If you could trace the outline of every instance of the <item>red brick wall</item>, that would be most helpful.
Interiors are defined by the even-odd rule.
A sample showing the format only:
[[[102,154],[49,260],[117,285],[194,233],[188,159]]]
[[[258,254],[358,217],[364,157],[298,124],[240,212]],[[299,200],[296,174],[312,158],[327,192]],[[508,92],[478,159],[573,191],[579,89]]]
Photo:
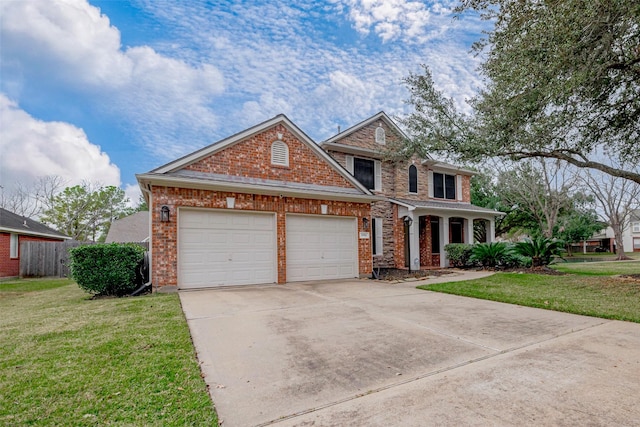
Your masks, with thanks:
[[[362,217],[370,218],[370,203],[357,203],[272,196],[221,192],[207,190],[185,189],[170,187],[153,187],[152,188],[152,211],[153,215],[152,228],[152,282],[157,286],[177,286],[177,207],[193,207],[226,209],[226,197],[235,197],[235,210],[242,210],[268,212],[275,212],[277,221],[278,283],[286,283],[286,252],[285,217],[287,213],[321,214],[321,204],[328,205],[328,215],[347,216],[357,217],[358,231],[371,231],[362,229]],[[359,273],[364,276],[372,272],[372,263],[370,239],[358,239],[359,259]],[[159,214],[162,205],[169,206],[171,213],[171,220],[167,223],[160,222]]]
[[[201,172],[284,181],[351,188],[352,184],[339,174],[323,159],[318,156],[305,144],[300,141],[284,126],[280,124],[263,132],[245,140],[237,143],[215,154],[185,167],[185,169]],[[289,151],[289,167],[271,165],[271,144],[278,139],[278,133],[282,133],[282,141],[287,144]]]
[[[10,277],[19,275],[20,253],[20,243],[28,241],[61,241],[61,239],[55,239],[23,235],[19,235],[18,240],[18,258],[10,258],[10,233],[0,233],[0,277]]]

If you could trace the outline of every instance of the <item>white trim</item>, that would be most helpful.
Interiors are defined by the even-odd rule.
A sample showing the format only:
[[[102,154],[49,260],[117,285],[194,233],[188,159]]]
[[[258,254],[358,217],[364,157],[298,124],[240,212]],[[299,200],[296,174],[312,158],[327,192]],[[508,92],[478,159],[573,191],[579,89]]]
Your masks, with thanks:
[[[382,182],[381,161],[379,160],[374,160],[374,191],[382,191]]]
[[[307,199],[318,199],[363,202],[377,201],[384,200],[384,197],[367,194],[359,194],[339,193],[328,191],[320,191],[304,189],[295,189],[255,184],[248,184],[229,182],[209,181],[201,179],[150,174],[136,175],[141,188],[148,184],[149,185],[164,186],[168,187],[185,188],[226,191],[250,194],[275,195],[279,195],[295,197]]]
[[[56,235],[38,232],[28,231],[21,229],[17,229],[6,227],[1,227],[0,232],[13,233],[21,235],[35,236],[40,237],[44,237],[61,240],[70,240],[73,238],[66,236]]]
[[[11,259],[15,259],[19,258],[19,235],[15,233],[11,233],[10,236],[10,257]]]
[[[232,145],[238,143],[277,125],[281,124],[289,129],[299,141],[308,146],[312,152],[325,161],[338,173],[355,187],[362,191],[365,194],[371,194],[369,190],[365,188],[334,159],[284,115],[281,114],[271,119],[225,139],[196,151],[188,155],[164,165],[149,172],[155,174],[163,174],[177,171],[189,165],[223,150]]]
[[[389,117],[383,110],[375,115],[339,133],[325,141],[320,144],[332,143],[345,137],[361,129],[378,120],[382,120],[386,122],[388,126],[400,135],[403,139],[408,139],[408,137]]]
[[[374,222],[376,238],[375,240],[376,252],[371,254],[374,256],[382,256],[384,251],[383,246],[384,239],[383,238],[383,217],[376,217]]]
[[[428,194],[429,198],[434,198],[434,172],[430,170],[428,173]]]
[[[352,175],[354,175],[354,156],[348,155],[345,157],[346,170]]]

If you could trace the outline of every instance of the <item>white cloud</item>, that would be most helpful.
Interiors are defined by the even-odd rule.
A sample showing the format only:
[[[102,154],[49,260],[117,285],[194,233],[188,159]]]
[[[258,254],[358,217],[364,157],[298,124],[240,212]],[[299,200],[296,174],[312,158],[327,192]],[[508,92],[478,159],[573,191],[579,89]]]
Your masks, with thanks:
[[[368,34],[372,30],[385,42],[400,39],[409,42],[423,42],[430,37],[428,27],[435,26],[434,15],[449,16],[452,9],[441,3],[433,3],[430,7],[422,1],[400,0],[346,0],[345,3],[349,10],[349,16],[356,31],[363,34]],[[437,25],[443,25],[442,20]]]
[[[129,200],[129,207],[137,207],[142,193],[140,187],[136,184],[126,184],[124,188],[125,193]]]
[[[35,119],[4,95],[0,93],[0,126],[2,130],[0,141],[0,181],[8,192],[16,182],[27,186],[42,176],[58,175],[69,185],[81,184],[83,181],[118,186],[120,185],[120,171],[116,165],[112,164],[108,155],[101,151],[100,147],[91,143],[82,129],[64,122],[46,122]]]
[[[199,132],[215,129],[217,117],[209,107],[214,97],[222,93],[224,89],[223,76],[214,65],[205,63],[193,66],[182,60],[161,55],[149,46],[122,47],[119,30],[110,24],[109,18],[85,0],[45,0],[13,1],[5,0],[0,3],[0,37],[2,41],[2,61],[22,70],[11,77],[17,79],[24,78],[24,73],[45,73],[48,81],[100,99],[95,105],[108,114],[125,117],[132,124],[138,140],[156,153],[162,147],[172,147],[160,153],[160,157],[172,156],[185,150],[171,135],[184,134],[187,141]],[[38,76],[28,75],[32,79]],[[9,95],[18,97],[18,93]]]

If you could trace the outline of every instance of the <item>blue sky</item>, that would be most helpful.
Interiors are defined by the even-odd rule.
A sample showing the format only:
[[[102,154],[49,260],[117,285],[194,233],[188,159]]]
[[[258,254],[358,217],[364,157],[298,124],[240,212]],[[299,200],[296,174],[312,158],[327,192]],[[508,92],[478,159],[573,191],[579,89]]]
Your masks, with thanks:
[[[87,182],[121,186],[132,198],[137,199],[136,173],[142,173],[283,112],[317,142],[382,110],[393,116],[410,112],[402,78],[428,64],[440,89],[464,109],[464,100],[474,95],[481,83],[476,72],[478,60],[469,50],[487,24],[472,15],[453,20],[453,1],[373,0],[280,1],[66,0],[1,0],[0,7],[0,183],[8,192],[17,183],[27,184],[44,175],[60,175],[68,185]]]

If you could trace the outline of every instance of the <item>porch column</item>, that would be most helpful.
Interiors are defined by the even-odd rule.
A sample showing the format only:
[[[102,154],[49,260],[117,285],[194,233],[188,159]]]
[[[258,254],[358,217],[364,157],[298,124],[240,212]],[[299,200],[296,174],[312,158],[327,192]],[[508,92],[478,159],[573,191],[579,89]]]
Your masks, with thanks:
[[[419,238],[419,215],[414,215],[414,211],[410,211],[408,216],[414,220],[409,228],[409,241],[410,257],[409,264],[412,271],[419,270],[420,268],[420,261]]]
[[[487,235],[487,243],[490,243],[495,241],[495,219],[492,218],[488,220],[489,225]]]
[[[440,267],[445,267],[449,266],[449,261],[446,255],[444,248],[449,242],[449,216],[442,216],[440,223],[440,231],[439,229],[440,237]]]
[[[469,244],[473,244],[474,242],[474,220],[472,219],[465,219],[465,243]]]

